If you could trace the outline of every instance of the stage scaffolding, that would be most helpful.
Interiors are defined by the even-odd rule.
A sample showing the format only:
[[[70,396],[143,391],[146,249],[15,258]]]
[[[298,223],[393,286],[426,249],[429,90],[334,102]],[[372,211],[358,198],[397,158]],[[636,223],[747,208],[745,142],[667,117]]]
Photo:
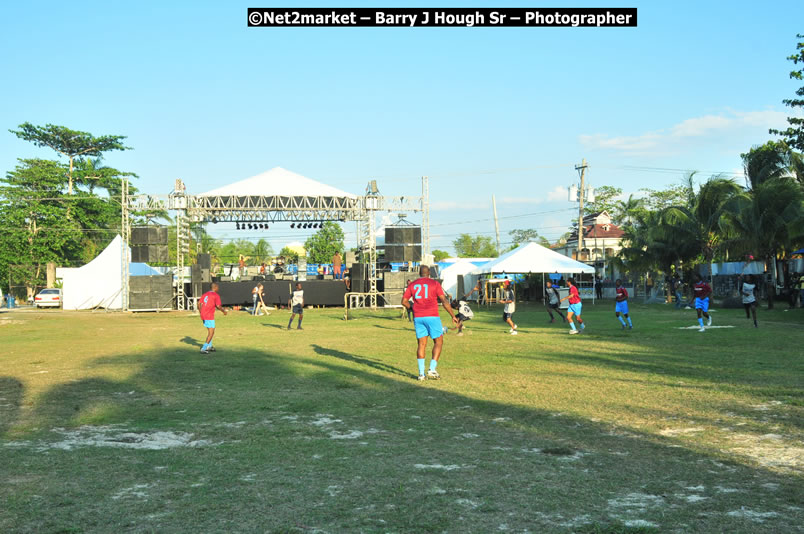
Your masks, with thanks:
[[[364,300],[365,307],[376,308],[378,303],[377,276],[376,215],[380,212],[422,212],[425,254],[429,253],[429,192],[428,177],[422,178],[422,196],[381,196],[375,187],[368,187],[365,195],[353,197],[333,196],[199,196],[187,194],[185,184],[180,180],[176,180],[173,191],[168,196],[128,195],[128,182],[124,180],[122,195],[122,225],[123,249],[127,252],[131,233],[131,212],[144,211],[170,211],[175,213],[177,248],[176,274],[177,288],[177,310],[186,310],[191,308],[184,291],[185,277],[185,262],[189,253],[191,224],[212,222],[306,222],[356,222],[358,227],[358,245],[362,262],[367,263],[368,291]],[[127,312],[129,299],[128,264],[124,257],[123,281],[123,309]]]

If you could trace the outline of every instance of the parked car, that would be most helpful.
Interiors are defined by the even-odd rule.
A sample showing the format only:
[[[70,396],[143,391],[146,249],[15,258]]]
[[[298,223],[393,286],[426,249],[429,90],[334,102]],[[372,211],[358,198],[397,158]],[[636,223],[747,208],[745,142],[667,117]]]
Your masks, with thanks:
[[[37,308],[44,307],[60,307],[62,303],[62,290],[57,288],[42,289],[35,297],[35,304]]]

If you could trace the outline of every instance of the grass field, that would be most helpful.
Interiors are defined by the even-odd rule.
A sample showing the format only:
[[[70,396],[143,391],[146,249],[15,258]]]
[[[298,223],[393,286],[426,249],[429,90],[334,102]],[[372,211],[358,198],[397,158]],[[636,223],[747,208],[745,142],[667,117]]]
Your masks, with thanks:
[[[414,334],[397,312],[358,313],[355,321],[343,322],[341,310],[308,310],[302,331],[286,331],[287,311],[256,319],[240,311],[217,317],[216,354],[198,354],[204,331],[197,316],[184,313],[127,315],[98,313],[18,312],[0,314],[0,482],[0,532],[693,532],[804,532],[804,310],[759,312],[760,329],[750,328],[741,309],[714,312],[715,326],[735,325],[702,333],[677,328],[695,324],[694,312],[632,305],[635,330],[622,332],[609,304],[585,304],[587,331],[571,337],[563,325],[549,325],[542,307],[518,305],[519,336],[508,336],[497,309],[477,312],[464,337],[448,334],[438,381],[416,382]]]

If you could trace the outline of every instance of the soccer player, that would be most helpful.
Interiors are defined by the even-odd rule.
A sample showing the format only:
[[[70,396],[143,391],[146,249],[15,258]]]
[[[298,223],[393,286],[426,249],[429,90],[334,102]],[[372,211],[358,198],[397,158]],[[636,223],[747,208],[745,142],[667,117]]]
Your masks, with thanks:
[[[437,370],[437,364],[442,351],[444,330],[439,316],[438,303],[442,304],[451,317],[454,324],[458,326],[458,320],[440,284],[435,280],[429,279],[430,271],[429,266],[421,265],[419,269],[419,278],[413,281],[406,289],[402,298],[402,305],[407,309],[413,309],[415,331],[418,344],[417,350],[418,380],[423,381],[427,379],[441,379]],[[432,338],[434,343],[429,371],[425,377],[425,353],[428,337]]]
[[[697,314],[700,327],[699,332],[704,332],[705,329],[703,321],[703,317],[707,317],[707,326],[711,326],[712,322],[712,319],[708,312],[710,301],[709,296],[712,292],[711,287],[704,281],[699,273],[695,273],[693,278],[695,282],[693,289],[693,291],[695,298],[695,307]]]
[[[290,297],[288,306],[291,307],[292,313],[287,328],[290,331],[294,317],[298,314],[299,318],[298,319],[297,330],[303,330],[302,326],[304,302],[304,297],[301,283],[297,281],[295,290]]]
[[[514,293],[509,279],[504,282],[504,296],[502,302],[505,304],[503,314],[503,321],[510,326],[509,334],[513,335],[517,335],[517,325],[512,321],[512,316],[515,311]]]
[[[483,280],[479,277],[476,284],[469,292],[464,295],[464,300],[471,296],[476,290],[478,294],[477,304],[481,306],[483,299],[484,295],[483,288]]]
[[[215,322],[214,315],[216,309],[221,311],[225,315],[229,314],[221,305],[221,300],[218,291],[220,286],[216,283],[211,283],[211,290],[202,295],[200,301],[200,317],[204,326],[207,328],[208,332],[205,343],[201,347],[201,353],[206,354],[216,351],[212,344],[212,340],[215,332]]]
[[[451,300],[451,305],[454,310],[458,310],[456,316],[458,320],[458,327],[457,336],[463,336],[464,322],[471,320],[474,314],[468,304],[465,300]]]
[[[553,286],[552,281],[548,279],[546,282],[546,289],[545,293],[546,299],[546,307],[547,311],[550,316],[550,323],[554,323],[553,310],[562,318],[562,322],[566,322],[566,319],[563,314],[559,311],[560,295],[556,287]]]
[[[585,328],[585,325],[581,317],[582,307],[581,299],[574,278],[570,278],[566,281],[569,288],[569,295],[560,301],[569,300],[569,306],[566,318],[567,322],[569,322],[571,330],[568,332],[571,334],[578,334],[579,332],[576,328],[573,320],[573,316],[576,316],[582,332]]]
[[[749,320],[753,315],[753,322],[755,327],[758,328],[757,319],[757,304],[755,294],[756,285],[754,281],[754,277],[751,275],[747,275],[743,283],[741,288],[742,302],[745,309],[746,317]]]
[[[632,321],[629,315],[628,298],[628,292],[622,285],[622,281],[618,279],[616,280],[615,315],[622,325],[622,329],[625,330],[626,326],[626,322],[623,318],[627,319],[629,329],[633,329]]]

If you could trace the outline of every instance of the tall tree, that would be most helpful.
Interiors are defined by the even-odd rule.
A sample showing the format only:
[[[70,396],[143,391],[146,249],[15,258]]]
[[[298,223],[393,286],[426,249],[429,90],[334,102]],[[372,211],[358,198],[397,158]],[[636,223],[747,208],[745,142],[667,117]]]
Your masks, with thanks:
[[[285,258],[286,261],[292,263],[298,261],[299,255],[296,251],[286,246],[279,251],[279,256]]]
[[[458,238],[453,241],[453,245],[456,251],[457,257],[497,257],[498,253],[491,237],[485,236],[477,236],[473,237],[469,234],[461,234]]]
[[[787,117],[788,127],[784,130],[770,129],[769,133],[782,136],[789,146],[799,151],[804,151],[804,117],[799,116]],[[804,81],[804,35],[796,34],[799,41],[796,45],[796,51],[791,55],[786,58],[794,63],[795,67],[802,63],[802,68],[794,68],[789,75],[791,79],[795,79],[800,81]],[[804,86],[800,86],[795,92],[796,98],[788,99],[784,99],[783,103],[795,111],[797,108],[804,109]]]
[[[595,201],[584,204],[584,214],[587,215],[603,211],[607,211],[611,215],[615,210],[617,201],[621,194],[623,189],[606,185],[595,188]]]
[[[68,195],[73,195],[75,159],[82,157],[96,157],[101,156],[106,152],[117,150],[127,150],[131,148],[126,146],[121,142],[127,137],[114,135],[107,135],[96,137],[89,133],[70,129],[65,127],[50,124],[39,126],[26,122],[18,126],[20,130],[8,130],[21,139],[32,142],[35,146],[48,147],[69,159],[68,187]]]
[[[764,182],[791,175],[791,152],[788,146],[783,142],[768,141],[764,145],[753,147],[747,153],[741,154],[747,190],[755,189]]]
[[[321,229],[307,239],[304,246],[307,252],[308,262],[317,264],[326,263],[330,263],[335,253],[344,251],[344,234],[340,224],[333,222],[326,222]]]
[[[434,261],[437,263],[451,256],[448,252],[441,250],[436,249],[431,252],[432,253],[434,257]]]
[[[667,208],[661,212],[658,228],[665,236],[673,237],[667,241],[684,247],[678,249],[680,261],[693,259],[691,251],[699,251],[706,263],[710,266],[723,241],[727,228],[726,211],[732,198],[740,192],[740,187],[734,182],[719,176],[713,176],[698,189],[695,193],[693,189],[693,177],[691,174],[688,178],[688,188],[692,192],[686,203]]]
[[[0,215],[0,279],[7,280],[11,269],[17,282],[28,287],[29,294],[34,288],[43,284],[45,274],[44,267],[47,262],[68,263],[81,257],[83,237],[82,230],[77,222],[68,220],[65,216],[69,203],[62,192],[66,178],[66,168],[58,162],[38,159],[24,159],[0,181],[0,196],[5,200]]]
[[[271,246],[267,240],[262,238],[254,245],[252,261],[254,265],[259,265],[270,260],[273,254],[273,250]]]

